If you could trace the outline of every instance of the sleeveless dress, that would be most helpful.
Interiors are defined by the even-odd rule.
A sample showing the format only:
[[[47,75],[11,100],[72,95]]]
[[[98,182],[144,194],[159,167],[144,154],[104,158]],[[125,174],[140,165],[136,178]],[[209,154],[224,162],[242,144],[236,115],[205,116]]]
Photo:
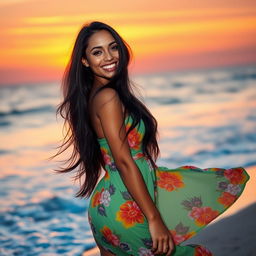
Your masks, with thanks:
[[[213,255],[207,248],[200,245],[191,244],[184,246],[179,245],[179,244],[195,235],[203,228],[227,209],[238,199],[250,177],[246,171],[241,167],[227,169],[217,168],[211,168],[203,169],[193,166],[182,166],[174,169],[170,169],[162,166],[158,166],[156,171],[154,171],[149,161],[142,152],[142,141],[145,131],[145,127],[142,119],[133,130],[128,134],[128,140],[131,154],[143,177],[148,189],[150,196],[155,203],[165,223],[172,235],[175,247],[172,253],[173,256],[200,256]],[[105,166],[105,175],[97,184],[90,198],[88,213],[88,220],[96,243],[112,253],[119,256],[132,255],[147,256],[154,255],[151,251],[152,242],[146,218],[127,190],[122,180],[111,153],[107,140],[101,137],[98,141],[104,158]],[[126,131],[131,126],[132,118],[129,114],[125,120]]]

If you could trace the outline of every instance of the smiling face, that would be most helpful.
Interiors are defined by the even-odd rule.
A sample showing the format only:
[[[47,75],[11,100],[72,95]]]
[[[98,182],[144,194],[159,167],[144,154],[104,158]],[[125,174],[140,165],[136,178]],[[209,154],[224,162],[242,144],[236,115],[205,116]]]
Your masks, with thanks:
[[[106,30],[101,30],[96,32],[90,37],[88,41],[88,45],[85,52],[86,54],[86,58],[82,58],[82,62],[85,66],[90,68],[94,74],[94,84],[106,84],[109,80],[111,78],[115,75],[118,65],[119,57],[118,46],[115,40],[111,34]]]

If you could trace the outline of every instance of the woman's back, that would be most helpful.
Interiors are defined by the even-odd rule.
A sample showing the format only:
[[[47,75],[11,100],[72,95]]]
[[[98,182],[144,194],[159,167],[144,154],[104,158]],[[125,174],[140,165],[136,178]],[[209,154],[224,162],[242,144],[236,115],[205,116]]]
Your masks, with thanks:
[[[88,106],[90,118],[93,128],[98,138],[102,138],[105,136],[102,127],[100,120],[97,113],[102,106],[107,103],[105,94],[110,94],[110,98],[116,94],[113,93],[113,89],[109,88],[104,88],[104,89],[98,92],[97,91],[99,90],[95,89],[92,89],[90,95],[89,94]],[[125,113],[123,103],[122,106],[122,110],[123,114]]]

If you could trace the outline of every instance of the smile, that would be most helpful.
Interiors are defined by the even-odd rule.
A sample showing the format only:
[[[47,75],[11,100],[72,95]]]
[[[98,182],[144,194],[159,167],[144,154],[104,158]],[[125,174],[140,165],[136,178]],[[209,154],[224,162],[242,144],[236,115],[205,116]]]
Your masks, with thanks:
[[[102,66],[103,69],[110,72],[115,70],[117,66],[117,63],[113,63],[108,65]]]

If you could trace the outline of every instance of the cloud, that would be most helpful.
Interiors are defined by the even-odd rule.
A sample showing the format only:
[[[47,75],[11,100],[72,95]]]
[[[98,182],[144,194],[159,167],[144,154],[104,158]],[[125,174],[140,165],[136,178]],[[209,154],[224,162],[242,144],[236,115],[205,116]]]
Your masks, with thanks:
[[[23,3],[33,1],[31,0],[1,0],[0,3],[0,7],[3,6],[5,6],[15,4]]]
[[[251,15],[256,13],[256,11],[254,11],[250,8],[213,8],[215,9],[207,8],[201,8],[199,9],[180,10],[166,11],[158,11],[136,12],[121,12],[93,13],[86,13],[73,15],[45,16],[25,17],[23,20],[25,24],[41,25],[46,24],[52,24],[75,23],[82,23],[86,20],[90,21],[95,20],[106,20],[114,22],[123,22],[132,24],[143,21],[143,22],[166,21],[179,21],[198,19],[202,19],[219,18],[224,17],[226,18],[238,16]]]

